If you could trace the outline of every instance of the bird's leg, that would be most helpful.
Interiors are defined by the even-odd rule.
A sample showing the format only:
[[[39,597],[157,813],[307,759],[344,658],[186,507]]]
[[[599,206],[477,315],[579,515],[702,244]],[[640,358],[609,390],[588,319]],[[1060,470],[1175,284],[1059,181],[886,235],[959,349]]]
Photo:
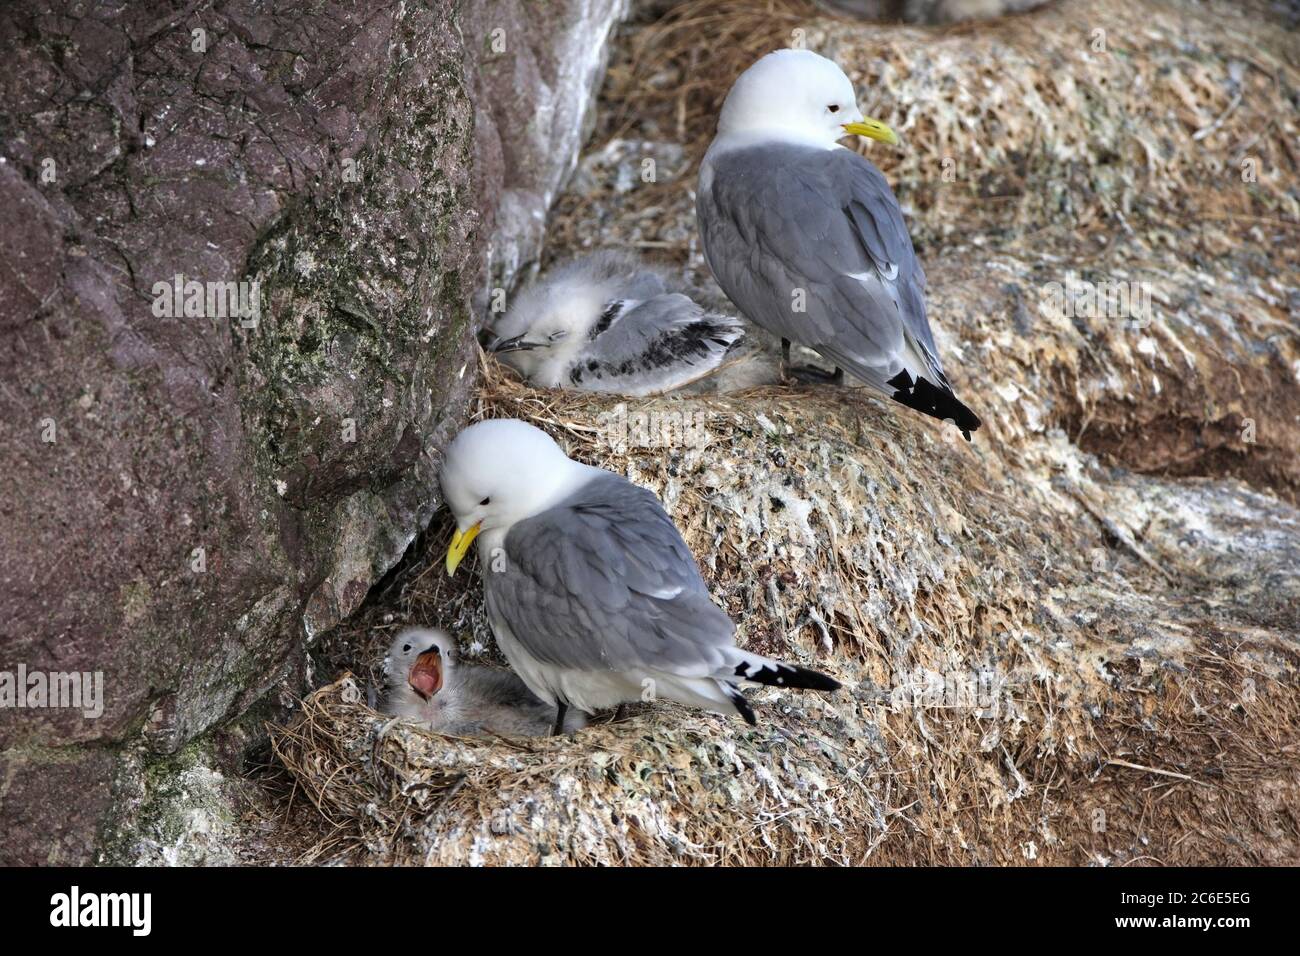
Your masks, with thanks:
[[[786,370],[789,376],[801,384],[842,385],[844,376],[843,370],[836,366],[834,373],[809,364],[800,366],[791,366]]]
[[[843,370],[837,366],[833,373],[811,365],[795,366],[791,364],[791,343],[789,339],[781,338],[782,360],[781,373],[783,379],[792,379],[801,384],[823,384],[842,385],[844,378]]]
[[[627,705],[625,702],[618,704],[611,722],[621,722],[627,718]]]
[[[567,710],[567,704],[563,702],[557,702],[557,706],[556,717],[551,736],[561,736],[564,732],[564,722]]]

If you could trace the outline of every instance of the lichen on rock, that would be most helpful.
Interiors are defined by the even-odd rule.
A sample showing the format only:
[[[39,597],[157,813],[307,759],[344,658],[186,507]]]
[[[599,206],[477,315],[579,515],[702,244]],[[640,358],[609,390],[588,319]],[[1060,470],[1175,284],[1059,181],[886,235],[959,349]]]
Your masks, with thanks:
[[[471,383],[475,299],[483,294],[504,191],[544,212],[574,160],[608,36],[623,7],[614,0],[556,2],[545,21],[523,16],[524,4],[493,0],[293,10],[239,0],[160,13],[149,4],[7,6],[0,13],[7,55],[0,65],[0,244],[11,267],[0,272],[3,347],[0,432],[9,479],[0,494],[7,549],[1,557],[5,659],[37,669],[101,671],[107,692],[101,720],[64,710],[0,711],[0,815],[6,863],[93,860],[135,786],[151,790],[143,756],[177,754],[228,725],[283,682],[300,689],[309,676],[305,647],[352,612],[402,555],[438,505],[437,452],[462,421]],[[179,280],[235,290],[257,309],[170,315],[155,289]],[[556,122],[506,157],[490,152],[489,117],[496,105]],[[532,64],[546,84],[506,91],[483,81],[508,63]],[[488,23],[509,14],[508,57],[487,68]],[[143,837],[140,850],[156,860],[168,838]],[[225,754],[222,773],[236,773],[242,757]]]

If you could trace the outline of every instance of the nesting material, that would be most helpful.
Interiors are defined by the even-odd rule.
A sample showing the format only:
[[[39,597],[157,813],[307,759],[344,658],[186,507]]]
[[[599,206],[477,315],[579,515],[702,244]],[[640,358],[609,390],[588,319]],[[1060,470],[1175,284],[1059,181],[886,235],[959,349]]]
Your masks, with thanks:
[[[846,688],[828,697],[757,692],[758,727],[665,704],[647,705],[627,722],[593,726],[566,740],[470,741],[431,736],[373,713],[349,680],[316,692],[276,745],[297,786],[330,825],[318,858],[382,862],[495,863],[1110,862],[1279,861],[1291,853],[1296,759],[1282,747],[1300,726],[1293,681],[1300,585],[1286,571],[1300,556],[1300,531],[1288,506],[1229,481],[1190,485],[1114,478],[1060,438],[1045,443],[1026,472],[1009,477],[996,454],[982,458],[874,405],[869,415],[830,394],[751,393],[739,400],[660,401],[637,407],[628,434],[585,431],[594,411],[557,393],[543,412],[531,391],[502,378],[484,391],[485,414],[519,414],[529,409],[577,454],[623,468],[663,497],[704,565],[716,595],[740,622],[745,646],[771,654],[813,654]],[[647,447],[654,425],[688,411],[702,413],[699,449]],[[938,464],[921,474],[906,464],[924,448]],[[467,611],[478,633],[487,633],[472,592]]]

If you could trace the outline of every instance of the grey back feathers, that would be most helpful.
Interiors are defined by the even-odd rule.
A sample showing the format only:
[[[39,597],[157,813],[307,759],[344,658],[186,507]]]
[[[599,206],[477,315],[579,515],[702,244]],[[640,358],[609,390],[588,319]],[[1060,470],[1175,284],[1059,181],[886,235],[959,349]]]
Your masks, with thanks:
[[[696,380],[714,369],[742,334],[741,323],[733,317],[707,312],[684,294],[667,292],[637,303],[616,302],[607,309],[609,324],[592,339],[588,348],[578,355],[568,370],[568,387],[631,395],[644,395],[665,392]]]
[[[719,364],[744,331],[739,319],[703,309],[667,274],[624,254],[606,251],[580,258],[558,267],[517,294],[507,313],[492,326],[490,347],[533,384],[640,396],[668,391],[707,375]]]
[[[697,200],[698,220],[706,258],[721,287],[749,319],[781,337],[811,347],[859,379],[899,401],[940,418],[952,418],[963,431],[979,427],[979,419],[952,396],[925,311],[925,275],[917,259],[899,205],[882,174],[870,162],[849,149],[820,149],[793,143],[767,143],[719,152],[711,158]],[[922,378],[930,388],[916,388]]]
[[[734,626],[729,617],[712,603],[693,557],[654,494],[610,472],[593,479],[562,504],[513,525],[505,539],[505,570],[484,575],[489,613],[501,616],[527,651],[540,662],[561,668],[623,670],[652,666],[708,677],[726,663],[720,651],[731,646]]]
[[[817,672],[765,658],[735,647],[733,621],[712,601],[692,554],[654,494],[609,472],[598,472],[561,503],[514,524],[505,536],[503,565],[484,574],[487,609],[499,642],[532,690],[542,697],[591,710],[650,694],[724,712],[737,713],[753,724],[756,718],[737,686],[742,681],[827,690],[838,688],[837,682]]]

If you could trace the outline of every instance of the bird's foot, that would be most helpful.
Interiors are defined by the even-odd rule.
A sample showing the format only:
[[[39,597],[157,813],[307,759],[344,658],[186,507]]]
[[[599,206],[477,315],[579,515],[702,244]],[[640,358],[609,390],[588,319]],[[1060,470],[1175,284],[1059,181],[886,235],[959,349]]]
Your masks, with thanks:
[[[789,339],[781,338],[781,372],[783,380],[793,380],[800,384],[824,384],[839,385],[843,384],[844,374],[842,368],[836,367],[833,372],[828,372],[815,366],[807,365],[791,365],[791,343]]]
[[[619,723],[624,721],[628,718],[629,710],[627,703],[619,703],[612,711],[608,711],[606,716],[603,717],[601,722],[607,724]]]
[[[787,364],[783,369],[784,377],[799,384],[810,385],[842,385],[844,380],[844,373],[842,369],[837,367],[832,373],[812,365],[791,366]]]

